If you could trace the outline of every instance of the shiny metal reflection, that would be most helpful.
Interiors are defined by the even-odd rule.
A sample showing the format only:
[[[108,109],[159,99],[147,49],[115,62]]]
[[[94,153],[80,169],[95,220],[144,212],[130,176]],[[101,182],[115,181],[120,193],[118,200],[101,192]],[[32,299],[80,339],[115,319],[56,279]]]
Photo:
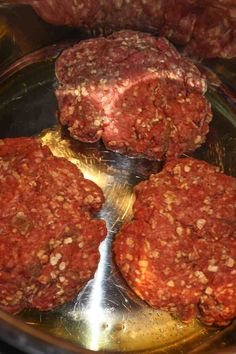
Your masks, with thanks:
[[[175,345],[183,340],[188,341],[209,335],[207,330],[196,320],[186,325],[174,319],[167,313],[152,309],[133,294],[122,279],[113,261],[112,250],[112,241],[121,224],[132,216],[132,206],[134,199],[134,195],[132,191],[133,186],[149,174],[144,168],[145,164],[153,164],[155,171],[159,171],[161,163],[155,162],[150,162],[129,158],[107,151],[100,142],[96,146],[73,141],[69,137],[60,127],[57,126],[53,129],[48,130],[41,135],[42,142],[51,148],[54,155],[65,157],[78,166],[86,177],[94,181],[103,189],[106,201],[99,217],[105,218],[108,229],[108,235],[100,247],[101,258],[94,278],[80,293],[74,303],[67,313],[67,320],[62,320],[73,338],[78,332],[80,337],[76,337],[80,344],[92,350],[110,350],[131,351],[150,350]],[[144,175],[136,173],[136,164],[141,164]],[[67,325],[70,320],[75,324],[71,327]]]

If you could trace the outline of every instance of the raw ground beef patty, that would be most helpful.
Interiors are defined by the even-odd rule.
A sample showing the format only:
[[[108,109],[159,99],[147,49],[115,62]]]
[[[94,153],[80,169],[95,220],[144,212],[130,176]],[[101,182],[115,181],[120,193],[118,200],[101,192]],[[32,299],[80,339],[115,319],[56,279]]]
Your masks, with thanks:
[[[210,106],[204,97],[206,89],[206,81],[191,61],[181,56],[165,38],[157,38],[144,33],[131,31],[122,31],[113,34],[106,38],[103,37],[82,41],[72,48],[65,50],[57,60],[56,65],[56,72],[59,82],[59,86],[56,92],[59,108],[59,118],[61,123],[68,126],[71,136],[85,142],[95,142],[101,138],[108,149],[133,156],[141,156],[151,159],[162,159],[180,155],[184,152],[193,151],[205,141],[205,136],[208,131],[208,124],[212,117]]]
[[[32,307],[42,310],[49,310],[75,297],[79,289],[94,275],[99,259],[98,247],[106,234],[105,221],[93,219],[92,213],[99,211],[104,200],[103,194],[99,187],[92,182],[85,179],[76,166],[63,158],[54,157],[48,148],[41,145],[35,138],[17,138],[0,140],[0,268],[0,307],[9,312],[15,313],[25,308]]]
[[[101,27],[107,29],[117,30],[126,28],[143,31],[158,33],[168,38],[176,44],[185,45],[185,51],[198,57],[207,57],[205,58],[218,57],[231,58],[236,56],[236,4],[235,0],[150,0],[146,1],[140,0],[67,0],[63,2],[59,0],[12,0],[19,3],[31,4],[37,13],[46,21],[53,24],[92,28]]]
[[[206,324],[225,325],[236,316],[236,183],[235,179],[218,172],[216,168],[201,161],[187,158],[173,160],[165,165],[164,169],[158,174],[153,175],[146,181],[142,182],[135,187],[136,197],[133,220],[123,225],[114,242],[115,259],[122,274],[130,286],[141,298],[154,307],[166,310],[180,317],[185,323],[197,316]]]

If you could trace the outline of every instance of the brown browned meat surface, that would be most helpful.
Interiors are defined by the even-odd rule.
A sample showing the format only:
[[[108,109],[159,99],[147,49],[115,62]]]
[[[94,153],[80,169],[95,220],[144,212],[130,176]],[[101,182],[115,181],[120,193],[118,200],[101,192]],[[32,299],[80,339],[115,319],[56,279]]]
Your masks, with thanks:
[[[234,0],[159,0],[148,0],[150,1],[136,0],[131,1],[123,0],[69,0],[65,1],[57,0],[16,0],[16,2],[31,4],[41,17],[50,23],[58,25],[65,24],[71,26],[79,27],[83,26],[92,28],[98,26],[107,27],[115,30],[127,28],[140,31],[157,32],[173,41],[174,43],[186,46],[186,52],[201,57],[223,57],[228,58],[236,56],[236,4]]]
[[[185,323],[197,316],[206,324],[225,325],[236,316],[236,183],[235,179],[218,172],[216,168],[201,161],[187,158],[173,160],[165,165],[164,169],[158,174],[153,175],[146,181],[140,183],[135,189],[136,197],[133,220],[123,225],[114,242],[115,259],[122,274],[130,286],[141,298],[154,307],[166,310],[180,317]]]
[[[48,310],[60,305],[74,298],[81,287],[94,275],[99,259],[98,246],[107,233],[104,221],[92,218],[92,214],[100,209],[104,199],[102,192],[99,187],[92,182],[85,179],[77,167],[65,159],[54,157],[47,147],[43,147],[35,138],[18,138],[0,140],[0,268],[0,308],[10,312],[15,313],[25,308],[37,308],[41,310]]]
[[[151,159],[163,159],[177,156],[185,152],[193,151],[203,143],[208,130],[208,124],[212,117],[210,106],[204,97],[206,89],[206,81],[191,61],[181,56],[165,38],[157,38],[145,33],[130,31],[119,31],[106,38],[99,38],[82,41],[72,48],[65,50],[57,60],[56,65],[56,74],[60,84],[56,91],[59,107],[59,119],[62,124],[68,126],[71,136],[85,142],[95,142],[101,138],[108,149],[134,156],[141,156]]]

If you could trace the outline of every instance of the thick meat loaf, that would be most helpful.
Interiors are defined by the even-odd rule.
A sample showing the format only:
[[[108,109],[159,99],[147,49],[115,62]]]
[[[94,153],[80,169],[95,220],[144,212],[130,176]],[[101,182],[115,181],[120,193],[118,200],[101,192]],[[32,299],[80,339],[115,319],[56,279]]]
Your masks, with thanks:
[[[123,225],[114,242],[115,259],[122,274],[130,286],[141,298],[154,307],[166,310],[179,317],[186,323],[197,315],[205,324],[227,325],[236,315],[236,183],[235,179],[218,172],[216,168],[201,161],[188,158],[174,160],[166,164],[161,173],[150,176],[149,180],[140,183],[135,189],[136,197],[133,220]]]
[[[56,65],[56,73],[60,85],[56,91],[59,107],[59,118],[61,123],[68,126],[71,136],[85,142],[95,142],[101,138],[108,149],[134,156],[141,156],[151,159],[163,159],[177,156],[185,152],[193,151],[203,143],[208,129],[208,124],[212,117],[210,106],[204,97],[206,89],[206,81],[191,61],[181,56],[165,38],[157,38],[145,33],[130,31],[121,31],[108,36],[82,41],[72,48],[65,50],[57,60]]]
[[[58,25],[67,25],[77,27],[87,27],[91,28],[100,26],[117,30],[127,28],[135,30],[159,33],[168,38],[176,44],[180,44],[186,46],[186,52],[193,54],[199,57],[221,57],[230,58],[236,56],[236,5],[235,0],[136,0],[129,1],[125,0],[69,0],[65,1],[59,0],[14,0],[17,2],[31,4],[39,15],[50,23]]]
[[[72,299],[83,285],[94,275],[99,259],[99,245],[106,235],[105,221],[92,218],[93,213],[99,211],[104,200],[103,194],[99,187],[92,182],[85,179],[76,166],[63,158],[54,157],[48,148],[41,145],[35,138],[0,139],[0,283],[0,307],[9,312],[16,313],[25,308],[33,307],[42,310],[48,310],[60,305]]]

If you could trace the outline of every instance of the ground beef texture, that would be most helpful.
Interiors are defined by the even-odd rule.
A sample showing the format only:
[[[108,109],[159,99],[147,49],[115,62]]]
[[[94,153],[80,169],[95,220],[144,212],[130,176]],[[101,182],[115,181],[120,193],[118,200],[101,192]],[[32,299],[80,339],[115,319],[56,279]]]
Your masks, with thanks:
[[[83,285],[94,275],[99,259],[99,245],[106,235],[105,221],[93,218],[93,214],[99,211],[104,200],[103,194],[99,187],[85,178],[76,166],[63,158],[54,157],[47,146],[42,146],[40,142],[33,138],[0,139],[0,283],[0,308],[14,314],[26,308],[36,308],[40,310],[50,310],[74,298]]]
[[[166,164],[162,172],[150,176],[149,180],[142,182],[135,187],[136,199],[134,206],[134,215],[133,220],[124,224],[116,237],[114,244],[115,259],[122,274],[132,289],[144,300],[153,307],[167,311],[178,317],[184,322],[188,322],[197,317],[206,324],[227,325],[236,315],[236,182],[234,178],[218,172],[217,168],[204,162],[189,158],[173,160]]]
[[[157,38],[148,34],[134,31],[121,31],[108,36],[83,41],[64,51],[57,60],[55,69],[59,83],[56,93],[59,109],[59,119],[62,124],[67,126],[72,137],[84,142],[96,142],[101,138],[107,148],[131,156],[136,156],[159,160],[172,158],[187,152],[193,151],[204,142],[208,129],[208,125],[212,117],[210,105],[204,97],[207,87],[205,79],[193,63],[188,59],[180,55],[177,51],[166,39],[161,37]]]

